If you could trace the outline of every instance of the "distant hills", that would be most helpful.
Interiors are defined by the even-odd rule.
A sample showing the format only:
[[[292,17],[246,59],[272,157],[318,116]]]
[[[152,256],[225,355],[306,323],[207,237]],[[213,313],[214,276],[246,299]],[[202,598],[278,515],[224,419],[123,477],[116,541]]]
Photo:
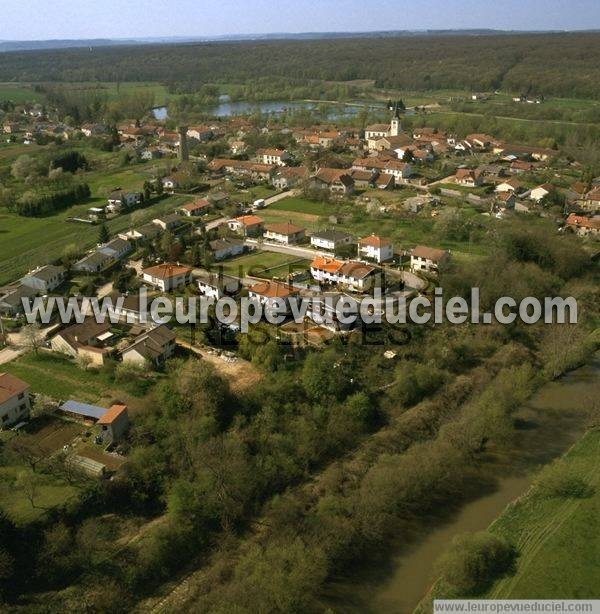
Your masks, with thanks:
[[[315,40],[349,38],[383,38],[421,36],[475,36],[556,33],[565,31],[519,31],[485,29],[468,29],[466,30],[401,30],[379,31],[345,32],[319,32],[250,34],[186,37],[157,37],[122,39],[67,39],[24,41],[0,41],[0,52],[66,49],[74,48],[124,46],[156,44],[173,44],[227,41],[290,40]]]

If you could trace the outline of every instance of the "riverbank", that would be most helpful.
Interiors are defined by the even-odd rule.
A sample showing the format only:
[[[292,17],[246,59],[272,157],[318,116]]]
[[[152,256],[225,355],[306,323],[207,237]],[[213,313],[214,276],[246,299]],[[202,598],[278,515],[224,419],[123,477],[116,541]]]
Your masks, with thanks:
[[[544,384],[515,414],[517,425],[517,439],[508,452],[497,458],[490,458],[488,470],[496,479],[495,488],[471,499],[444,521],[431,517],[432,527],[425,536],[416,539],[412,545],[401,543],[392,544],[391,549],[396,554],[334,584],[328,592],[329,602],[335,604],[336,612],[352,613],[365,612],[388,614],[404,614],[412,611],[427,592],[435,578],[433,568],[436,560],[446,549],[455,535],[484,529],[501,514],[507,505],[527,492],[540,466],[561,455],[584,434],[588,413],[584,407],[593,395],[600,375],[600,360],[598,356],[591,364],[582,367],[555,381]]]

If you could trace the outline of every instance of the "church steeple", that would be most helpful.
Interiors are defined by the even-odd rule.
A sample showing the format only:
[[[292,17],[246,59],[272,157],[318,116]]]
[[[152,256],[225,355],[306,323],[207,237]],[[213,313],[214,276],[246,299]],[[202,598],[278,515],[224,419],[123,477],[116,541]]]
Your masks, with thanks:
[[[394,105],[393,116],[391,121],[390,132],[391,136],[398,136],[402,130],[401,131],[400,114],[400,106],[397,100]]]

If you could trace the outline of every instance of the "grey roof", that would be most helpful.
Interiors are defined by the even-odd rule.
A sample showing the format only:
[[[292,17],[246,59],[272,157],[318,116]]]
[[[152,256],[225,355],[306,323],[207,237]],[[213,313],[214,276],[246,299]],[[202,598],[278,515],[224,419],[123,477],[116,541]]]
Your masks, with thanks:
[[[229,238],[225,237],[226,238],[215,239],[217,240],[210,241],[210,246],[213,251],[216,251],[222,249],[226,249],[227,247],[238,246],[243,246],[244,244],[243,240]]]
[[[29,277],[41,279],[45,281],[48,281],[53,278],[64,273],[65,272],[65,268],[61,266],[47,265],[42,267],[25,275],[24,278]]]
[[[87,404],[72,400],[68,400],[60,406],[60,410],[88,417],[98,419],[102,417],[108,410],[104,408],[97,406]]]

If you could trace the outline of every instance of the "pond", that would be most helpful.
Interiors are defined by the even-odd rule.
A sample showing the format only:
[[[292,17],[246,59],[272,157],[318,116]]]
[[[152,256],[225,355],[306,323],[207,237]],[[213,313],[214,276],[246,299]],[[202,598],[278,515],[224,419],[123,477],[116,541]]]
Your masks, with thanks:
[[[371,111],[385,111],[385,107],[380,105],[353,103],[333,103],[302,101],[266,101],[260,102],[232,101],[226,96],[221,96],[218,105],[206,108],[206,113],[216,117],[230,117],[240,115],[247,115],[259,112],[263,114],[272,115],[280,114],[301,109],[314,110],[320,107],[326,107],[328,110],[327,117],[333,120],[356,116],[367,107]],[[155,119],[163,121],[168,118],[168,108],[163,106],[152,109]]]

